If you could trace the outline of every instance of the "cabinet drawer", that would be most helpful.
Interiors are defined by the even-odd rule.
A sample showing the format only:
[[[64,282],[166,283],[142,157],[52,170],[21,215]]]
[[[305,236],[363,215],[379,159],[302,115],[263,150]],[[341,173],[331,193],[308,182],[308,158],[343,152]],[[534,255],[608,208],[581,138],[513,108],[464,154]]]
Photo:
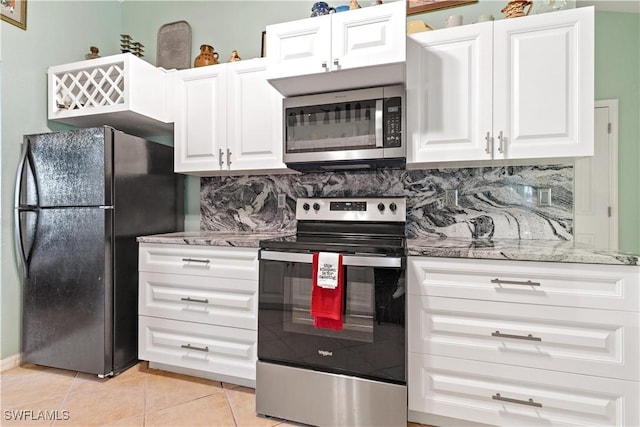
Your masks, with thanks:
[[[216,326],[139,316],[139,359],[144,360],[240,378],[249,379],[255,381],[255,365],[257,358],[257,331]]]
[[[408,299],[409,316],[408,320],[409,348],[410,352],[463,358],[615,378],[636,381],[640,381],[640,315],[636,313],[589,309],[519,304],[422,296],[413,296]]]
[[[139,275],[140,296],[139,301],[139,314],[143,315],[224,326],[228,326],[254,330],[257,328],[257,281],[238,279],[142,272]]]
[[[621,310],[638,312],[640,308],[640,266],[580,264],[545,262],[502,261],[491,260],[409,257],[408,292],[412,294],[511,302]]]
[[[638,426],[640,422],[638,400],[640,396],[640,383],[635,382],[511,366],[492,363],[410,353],[408,382],[409,410],[417,411],[481,423],[510,426],[561,425],[586,425]]]
[[[189,275],[244,279],[257,281],[258,277],[257,268],[257,248],[236,248],[187,245],[153,244],[145,243],[139,245],[139,271],[176,274],[185,274]]]

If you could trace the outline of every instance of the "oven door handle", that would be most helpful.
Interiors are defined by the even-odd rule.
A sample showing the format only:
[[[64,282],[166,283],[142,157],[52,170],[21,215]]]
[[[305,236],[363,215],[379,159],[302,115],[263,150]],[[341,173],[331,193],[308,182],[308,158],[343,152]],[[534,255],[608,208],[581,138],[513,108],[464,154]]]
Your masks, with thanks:
[[[374,267],[401,268],[404,264],[404,257],[373,256],[351,255],[343,255],[342,261],[343,266]],[[282,252],[263,250],[260,253],[260,260],[280,261],[287,262],[311,264],[313,259],[313,253]]]

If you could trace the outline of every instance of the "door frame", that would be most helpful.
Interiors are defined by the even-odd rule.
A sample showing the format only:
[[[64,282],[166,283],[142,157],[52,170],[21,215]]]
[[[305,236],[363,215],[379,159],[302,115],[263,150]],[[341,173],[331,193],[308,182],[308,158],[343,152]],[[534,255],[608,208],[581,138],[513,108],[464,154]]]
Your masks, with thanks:
[[[611,125],[611,129],[609,133],[609,169],[611,177],[609,192],[610,196],[609,201],[611,209],[611,214],[609,224],[609,240],[611,249],[617,249],[619,244],[619,211],[618,188],[618,175],[619,171],[618,162],[618,146],[619,142],[618,125],[618,99],[605,99],[594,101],[594,108],[609,108],[609,122]]]

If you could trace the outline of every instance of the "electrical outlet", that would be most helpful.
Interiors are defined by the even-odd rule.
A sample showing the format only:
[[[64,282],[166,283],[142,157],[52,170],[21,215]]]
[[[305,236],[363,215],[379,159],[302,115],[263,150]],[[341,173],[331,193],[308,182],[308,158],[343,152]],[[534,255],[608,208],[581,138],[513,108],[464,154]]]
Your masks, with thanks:
[[[459,206],[458,199],[458,190],[456,189],[448,189],[450,190],[445,190],[445,205],[451,207],[455,207]]]
[[[538,205],[541,206],[551,206],[551,189],[549,188],[544,188],[542,189],[538,189]]]
[[[286,195],[282,193],[279,193],[277,197],[277,207],[280,209],[282,209],[286,207]]]

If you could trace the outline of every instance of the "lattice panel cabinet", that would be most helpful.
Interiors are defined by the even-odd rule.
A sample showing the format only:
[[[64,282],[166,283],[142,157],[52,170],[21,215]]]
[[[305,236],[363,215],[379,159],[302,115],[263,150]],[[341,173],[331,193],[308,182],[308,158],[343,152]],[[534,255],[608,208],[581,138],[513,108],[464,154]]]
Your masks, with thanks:
[[[154,66],[130,53],[126,53],[95,59],[49,67],[48,72],[48,118],[78,127],[109,125],[138,136],[168,135],[173,133],[173,114],[171,82],[172,72]]]

